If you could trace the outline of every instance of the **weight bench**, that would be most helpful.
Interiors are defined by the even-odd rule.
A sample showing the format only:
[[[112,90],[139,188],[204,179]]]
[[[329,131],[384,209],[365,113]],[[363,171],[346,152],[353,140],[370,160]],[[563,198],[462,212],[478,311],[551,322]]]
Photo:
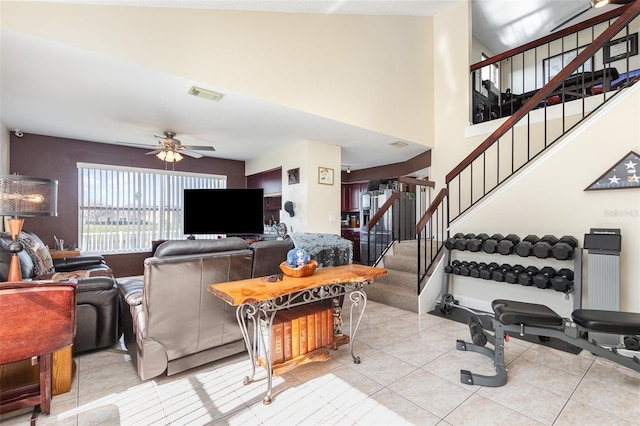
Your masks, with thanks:
[[[457,340],[456,349],[480,353],[492,358],[497,375],[489,376],[474,374],[467,370],[461,370],[461,382],[465,384],[498,387],[507,383],[507,372],[504,359],[504,347],[509,333],[517,333],[521,336],[532,335],[558,339],[629,368],[640,372],[640,360],[637,355],[632,357],[621,354],[617,348],[602,347],[594,341],[588,341],[585,336],[590,332],[605,333],[634,336],[635,342],[640,334],[640,313],[579,309],[572,312],[572,319],[563,318],[549,308],[543,305],[498,299],[491,303],[495,315],[490,319],[494,335],[485,330],[481,321],[477,316],[471,316],[468,321],[473,343],[468,343],[462,340]],[[493,345],[493,349],[483,346],[488,342]]]

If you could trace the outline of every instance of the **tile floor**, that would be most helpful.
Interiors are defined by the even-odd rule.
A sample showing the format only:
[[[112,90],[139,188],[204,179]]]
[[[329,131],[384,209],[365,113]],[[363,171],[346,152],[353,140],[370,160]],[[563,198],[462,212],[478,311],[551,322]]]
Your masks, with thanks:
[[[506,344],[506,357],[509,367],[509,381],[504,387],[492,388],[460,384],[459,369],[466,369],[483,374],[492,374],[491,362],[483,355],[455,350],[456,339],[469,340],[467,325],[435,316],[416,314],[369,301],[355,343],[355,353],[361,357],[361,364],[353,364],[348,346],[341,346],[328,361],[305,364],[274,380],[274,402],[268,406],[261,403],[267,385],[264,380],[244,386],[241,379],[251,370],[245,353],[170,377],[161,377],[144,382],[139,379],[127,354],[118,347],[75,357],[77,371],[71,392],[53,397],[51,414],[38,417],[38,424],[75,425],[365,425],[625,425],[640,424],[640,373],[584,352],[574,355],[515,339]],[[27,425],[30,413],[23,411],[6,414],[0,418],[2,425]],[[348,310],[344,308],[345,324],[344,331],[348,330]]]

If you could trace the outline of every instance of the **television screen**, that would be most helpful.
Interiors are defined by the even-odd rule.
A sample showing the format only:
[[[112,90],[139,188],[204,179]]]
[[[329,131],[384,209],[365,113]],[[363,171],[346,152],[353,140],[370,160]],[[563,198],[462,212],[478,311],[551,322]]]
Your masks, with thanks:
[[[264,233],[263,200],[263,189],[184,189],[183,224],[184,235],[212,234],[243,235],[259,235]]]

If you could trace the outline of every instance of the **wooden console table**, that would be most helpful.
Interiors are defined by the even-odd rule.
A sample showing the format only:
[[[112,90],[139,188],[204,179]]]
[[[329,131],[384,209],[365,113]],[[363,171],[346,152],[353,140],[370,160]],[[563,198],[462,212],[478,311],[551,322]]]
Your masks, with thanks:
[[[272,366],[271,345],[265,345],[264,340],[259,336],[260,321],[265,321],[271,339],[271,326],[277,311],[321,300],[338,298],[346,294],[346,284],[352,284],[356,287],[350,294],[350,299],[353,303],[351,307],[350,317],[353,318],[353,307],[362,305],[359,316],[355,325],[350,320],[349,329],[350,340],[347,336],[335,339],[338,344],[349,342],[352,357],[355,363],[359,363],[361,359],[353,354],[353,344],[358,327],[366,306],[366,294],[363,290],[364,285],[388,273],[385,269],[354,264],[316,269],[312,276],[296,278],[283,276],[282,280],[274,281],[268,277],[263,277],[208,285],[208,291],[233,306],[237,306],[236,314],[252,364],[252,374],[244,379],[244,385],[254,382],[258,361],[258,344],[262,344],[262,350],[265,355],[264,366],[267,372],[267,391],[263,401],[264,405],[271,403],[273,373],[284,365]],[[325,347],[286,362],[285,371],[305,362],[328,359],[318,354],[326,351]],[[248,323],[253,325],[253,341],[249,338]]]

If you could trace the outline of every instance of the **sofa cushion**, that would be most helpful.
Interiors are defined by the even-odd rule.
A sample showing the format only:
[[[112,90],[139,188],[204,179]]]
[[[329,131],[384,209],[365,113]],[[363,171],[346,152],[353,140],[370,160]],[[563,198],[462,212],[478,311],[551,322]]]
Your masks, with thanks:
[[[124,301],[130,306],[136,306],[142,304],[143,290],[143,278],[128,278],[126,279],[119,279],[117,283],[121,295]]]
[[[281,273],[279,266],[281,262],[286,261],[288,251],[295,247],[290,237],[283,240],[269,240],[254,242],[249,246],[253,253],[252,277],[259,277],[277,274]]]
[[[154,254],[155,257],[163,257],[185,255],[193,255],[228,251],[248,249],[248,245],[245,240],[238,237],[227,237],[229,238],[217,239],[191,240],[173,240],[167,241],[159,245]]]

